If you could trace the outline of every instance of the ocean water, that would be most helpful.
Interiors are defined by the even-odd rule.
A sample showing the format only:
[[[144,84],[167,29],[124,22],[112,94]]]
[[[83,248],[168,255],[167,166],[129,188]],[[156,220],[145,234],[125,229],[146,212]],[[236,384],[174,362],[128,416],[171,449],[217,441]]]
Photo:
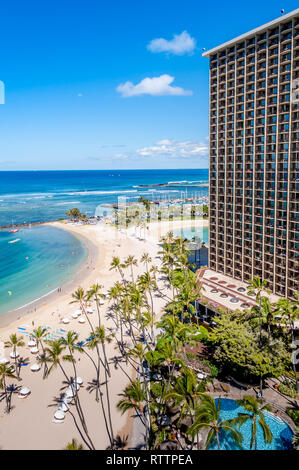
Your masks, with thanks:
[[[187,181],[185,182],[203,181],[208,182],[208,169],[187,170],[137,170],[69,171],[12,171],[0,172],[0,226],[12,224],[54,220],[64,217],[66,210],[72,207],[78,207],[80,211],[91,215],[101,215],[104,209],[99,206],[104,203],[116,203],[119,197],[126,197],[128,201],[137,200],[141,195],[150,199],[162,200],[181,197],[184,193],[190,196],[208,196],[208,187],[184,188],[174,184],[172,188],[138,188],[137,185],[150,185],[170,182]]]
[[[87,257],[87,250],[77,237],[62,229],[48,226],[37,226],[33,228],[21,228],[18,233],[12,234],[5,230],[0,230],[0,315],[11,310],[21,307],[32,301],[37,299],[61,286],[75,272],[78,267]],[[19,238],[17,243],[8,243]]]
[[[65,217],[66,210],[73,207],[78,207],[80,211],[89,215],[100,215],[110,210],[100,205],[106,203],[117,203],[119,197],[126,197],[128,201],[137,200],[141,195],[150,199],[166,200],[177,198],[185,195],[199,197],[208,195],[208,187],[190,188],[191,182],[208,182],[208,170],[108,170],[106,171],[10,171],[0,172],[0,226],[56,220]],[[87,254],[79,239],[61,229],[44,226],[33,226],[29,228],[20,228],[18,233],[12,234],[6,229],[0,230],[0,314],[22,306],[56,289],[75,272]],[[153,185],[172,182],[172,188],[154,187],[139,188],[138,185]],[[180,181],[190,186],[185,188],[177,186]],[[19,242],[11,244],[7,242],[20,238]]]

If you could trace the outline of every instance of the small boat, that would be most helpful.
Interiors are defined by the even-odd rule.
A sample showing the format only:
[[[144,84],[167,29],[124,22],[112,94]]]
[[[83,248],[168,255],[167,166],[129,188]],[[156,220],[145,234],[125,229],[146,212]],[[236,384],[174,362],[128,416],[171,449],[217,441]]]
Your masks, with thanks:
[[[7,242],[10,244],[16,243],[16,242],[20,241],[20,238],[18,238],[14,240]]]
[[[8,233],[16,233],[20,231],[17,229],[12,229],[8,231],[10,232]]]

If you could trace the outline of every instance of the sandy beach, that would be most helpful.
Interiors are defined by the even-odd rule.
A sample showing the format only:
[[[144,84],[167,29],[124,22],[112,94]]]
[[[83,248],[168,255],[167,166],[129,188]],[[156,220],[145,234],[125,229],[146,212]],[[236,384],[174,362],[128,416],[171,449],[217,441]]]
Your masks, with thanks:
[[[206,226],[208,222],[201,220],[192,221],[152,222],[145,231],[145,239],[139,239],[140,233],[133,228],[119,230],[107,224],[100,224],[93,226],[56,222],[51,225],[69,230],[81,238],[88,248],[88,258],[75,276],[62,287],[62,293],[55,292],[31,305],[30,310],[20,309],[2,317],[0,328],[0,340],[5,341],[13,331],[20,333],[19,327],[25,327],[29,330],[40,325],[47,325],[54,330],[58,328],[78,331],[82,340],[89,336],[90,328],[87,323],[81,324],[75,319],[71,318],[71,313],[78,308],[77,304],[70,304],[72,294],[79,286],[88,289],[92,284],[99,283],[107,290],[120,278],[118,272],[108,270],[113,256],[125,259],[130,253],[139,259],[144,252],[149,252],[154,264],[159,265],[160,260],[157,258],[159,238],[170,231],[183,226]],[[20,385],[29,387],[32,391],[28,398],[21,400],[15,395],[12,399],[13,409],[9,415],[4,413],[4,406],[1,402],[0,415],[0,449],[61,449],[74,437],[81,441],[72,419],[68,412],[64,424],[53,424],[52,419],[57,407],[55,399],[61,392],[64,378],[58,367],[47,379],[43,380],[41,371],[34,373],[30,370],[30,365],[36,361],[27,344],[28,338],[24,336],[26,346],[19,349],[20,357],[29,358],[30,364],[22,368]],[[90,434],[97,449],[105,449],[109,443],[104,427],[103,419],[99,405],[91,396],[86,387],[92,381],[94,373],[86,355],[81,355],[77,364],[78,374],[85,380],[80,394]],[[127,415],[121,415],[115,405],[120,399],[119,395],[128,383],[126,376],[118,367],[117,371],[113,366],[109,386],[114,434],[124,438],[129,435],[132,422]],[[104,326],[114,328],[114,322],[105,318],[108,307],[107,299],[101,309],[101,316]],[[107,357],[112,358],[119,353],[112,342],[107,347]],[[155,298],[155,312],[161,312],[164,304],[160,298]],[[140,262],[135,268],[136,275],[145,271]],[[72,319],[67,325],[61,324],[61,318],[65,317]],[[89,316],[92,322],[96,323],[96,312]],[[6,349],[4,354],[9,357],[10,349]],[[128,368],[127,373],[132,376],[133,371]],[[65,368],[71,370],[71,365],[67,364]]]

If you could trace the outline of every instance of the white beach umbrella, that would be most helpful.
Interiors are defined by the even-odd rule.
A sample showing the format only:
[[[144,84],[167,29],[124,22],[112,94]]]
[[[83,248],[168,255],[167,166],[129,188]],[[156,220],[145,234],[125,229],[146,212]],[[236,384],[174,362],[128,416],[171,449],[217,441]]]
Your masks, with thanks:
[[[21,395],[25,396],[30,394],[31,392],[31,391],[28,387],[24,386],[20,389],[20,393],[19,391],[20,395]]]
[[[108,292],[109,291],[103,291],[102,294],[106,296],[109,295]]]
[[[74,383],[75,382],[80,385],[84,384],[83,383],[83,379],[81,377],[77,377],[74,379]]]
[[[74,381],[71,386],[73,387],[71,388],[75,391],[76,390],[77,392],[80,388],[80,385],[76,382]]]
[[[13,358],[17,358],[19,356],[19,352],[17,350],[16,352],[12,351],[10,354],[10,357]]]
[[[204,379],[205,377],[206,376],[202,373],[198,373],[197,376],[199,379]]]
[[[32,339],[28,341],[27,345],[30,347],[36,346],[36,341]]]
[[[65,317],[66,318],[63,318],[62,322],[65,324],[71,323],[70,322],[69,318]]]
[[[92,314],[94,311],[94,309],[89,307],[86,309],[87,313],[88,313]]]
[[[34,347],[30,349],[31,353],[34,354],[38,353],[38,348],[36,347]]]
[[[34,371],[39,371],[41,368],[40,364],[36,363],[35,362],[32,366],[31,364],[30,370],[31,368],[31,371],[36,372]]]
[[[80,317],[82,318],[79,318],[78,322],[79,320],[79,323],[85,323],[86,321],[84,317]]]
[[[75,394],[72,388],[70,387],[69,386],[66,390],[65,396],[68,398],[71,398],[75,396]]]
[[[76,319],[76,317],[77,319],[79,315],[75,312],[71,314],[72,318]]]
[[[55,413],[54,415],[54,419],[59,420],[64,420],[65,418],[65,414],[62,410],[58,409]]]
[[[102,305],[104,304],[104,300],[103,299],[99,299],[99,304]]]
[[[0,359],[0,364],[8,364],[10,361],[8,358],[4,357]]]
[[[73,312],[76,313],[78,316],[82,314],[82,313],[81,309],[78,309]]]

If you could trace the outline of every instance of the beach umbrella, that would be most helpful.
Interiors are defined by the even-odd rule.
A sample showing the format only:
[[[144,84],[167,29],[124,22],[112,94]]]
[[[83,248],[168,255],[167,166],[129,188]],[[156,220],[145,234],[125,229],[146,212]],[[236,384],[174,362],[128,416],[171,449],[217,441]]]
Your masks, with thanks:
[[[84,384],[83,383],[83,379],[81,377],[77,377],[74,379],[74,383],[75,382],[80,385]]]
[[[17,351],[14,352],[13,350],[10,354],[10,357],[13,358],[17,358],[19,356],[19,352]]]
[[[36,363],[35,362],[32,366],[31,364],[30,370],[31,368],[31,371],[36,372],[34,371],[39,371],[41,368],[40,364]]]
[[[84,317],[82,317],[78,320],[80,324],[81,323],[85,323],[85,321],[86,321]]]
[[[80,315],[82,314],[81,309],[78,309],[74,311],[75,314]]]
[[[108,291],[103,291],[102,294],[106,296],[108,295]]]
[[[72,389],[78,391],[80,389],[80,385],[76,382],[74,381],[72,384]]]
[[[99,304],[102,305],[104,304],[104,300],[100,299],[99,300]]]
[[[58,407],[58,410],[61,410],[63,412],[67,412],[69,409],[69,405],[68,407],[67,403],[63,402],[61,402]]]
[[[36,347],[32,347],[30,350],[32,354],[34,354],[38,353],[38,348]]]
[[[62,410],[58,409],[55,413],[54,415],[54,419],[59,420],[64,420],[65,418],[65,414]]]
[[[71,314],[72,318],[76,319],[79,315],[75,312]]]
[[[94,311],[95,310],[89,307],[86,309],[87,313],[88,313],[92,314]]]
[[[36,346],[36,341],[32,339],[30,340],[29,340],[27,344],[29,347],[33,347]]]
[[[68,387],[66,390],[65,396],[68,398],[71,398],[75,396],[75,394],[72,388],[73,387]]]
[[[1,359],[0,360],[0,364],[8,364],[10,361],[8,358],[4,357]]]
[[[65,324],[71,323],[70,322],[69,318],[65,317],[67,318],[63,318],[62,322]]]
[[[20,393],[19,391],[20,395],[21,395],[25,396],[30,394],[31,392],[31,391],[28,387],[24,386],[20,389]]]

